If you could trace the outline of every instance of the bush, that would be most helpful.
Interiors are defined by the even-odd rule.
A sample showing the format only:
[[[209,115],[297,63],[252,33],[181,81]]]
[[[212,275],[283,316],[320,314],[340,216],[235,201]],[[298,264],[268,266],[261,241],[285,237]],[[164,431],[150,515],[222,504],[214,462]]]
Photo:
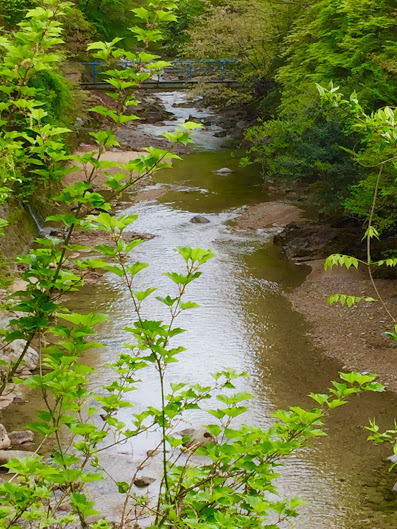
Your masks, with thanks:
[[[36,89],[36,98],[43,103],[42,107],[47,114],[44,122],[55,124],[61,123],[64,124],[69,122],[68,113],[73,103],[71,85],[63,75],[54,71],[44,71],[36,74],[29,84]]]
[[[326,112],[322,109],[312,105],[306,107],[299,117],[292,115],[283,119],[265,121],[249,129],[245,135],[250,144],[249,156],[256,161],[263,162],[265,173],[270,176],[294,180],[299,179],[310,185],[318,206],[324,213],[331,214],[340,213],[344,207],[344,202],[350,194],[351,186],[359,182],[365,170],[354,163],[350,156],[344,149],[352,149],[358,139],[357,135],[346,133],[344,126],[337,118],[333,112]]]
[[[36,0],[3,0],[0,4],[0,26],[11,27],[15,27],[22,19],[25,15],[27,9],[32,8],[36,4]]]

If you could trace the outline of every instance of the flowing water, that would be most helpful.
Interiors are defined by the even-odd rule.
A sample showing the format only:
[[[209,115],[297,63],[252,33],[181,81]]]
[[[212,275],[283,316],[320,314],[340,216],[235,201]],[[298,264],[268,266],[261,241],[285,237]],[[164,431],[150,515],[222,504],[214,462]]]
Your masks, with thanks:
[[[207,138],[207,149],[200,132],[199,149],[156,177],[157,199],[137,202],[123,213],[138,214],[140,219],[131,227],[134,231],[152,233],[156,237],[141,245],[134,253],[133,259],[150,263],[150,268],[143,273],[139,287],[158,285],[160,296],[172,292],[172,283],[160,273],[181,269],[181,264],[173,249],[177,246],[187,245],[213,249],[218,257],[206,264],[203,276],[189,288],[189,298],[199,303],[201,308],[182,315],[179,324],[188,330],[181,340],[187,348],[179,363],[172,365],[167,375],[171,381],[209,382],[211,373],[226,366],[247,371],[251,376],[244,387],[255,395],[246,421],[263,426],[270,425],[272,414],[276,409],[293,405],[312,406],[308,392],[323,392],[343,367],[311,344],[307,325],[301,316],[293,310],[284,293],[304,282],[308,269],[286,259],[271,241],[275,230],[239,231],[233,227],[233,219],[242,206],[268,200],[255,168],[241,169],[230,151],[220,150],[210,131]],[[296,454],[287,461],[278,482],[280,494],[292,497],[298,495],[308,502],[294,526],[299,529],[391,529],[397,526],[395,515],[396,499],[390,491],[394,481],[387,472],[388,465],[384,460],[388,450],[368,445],[363,427],[370,417],[377,417],[383,426],[392,426],[397,399],[389,394],[367,394],[358,397],[345,407],[332,411],[326,426],[328,436],[314,441],[309,448]],[[70,301],[82,312],[94,310],[110,314],[110,320],[100,328],[99,337],[108,347],[88,355],[88,361],[98,367],[97,386],[112,378],[103,364],[117,356],[128,336],[123,329],[133,321],[134,314],[124,285],[112,276],[105,275],[94,288],[86,287]],[[123,479],[131,461],[138,461],[146,451],[150,440],[132,445],[132,454],[124,447],[115,450],[109,457],[117,479]],[[157,375],[146,373],[138,393],[131,397],[137,409],[145,405],[158,403]],[[162,306],[152,298],[146,305],[146,314],[152,318],[165,316]],[[181,94],[163,94],[163,101],[168,105],[181,100]],[[189,221],[198,212],[210,220],[209,224],[194,224]],[[217,175],[213,171],[226,166],[236,171],[228,176]],[[184,121],[186,115],[198,113],[194,108],[183,108],[177,118]],[[193,414],[190,420],[196,427],[201,416]],[[103,496],[110,496],[105,486]],[[8,427],[16,420],[10,417]]]

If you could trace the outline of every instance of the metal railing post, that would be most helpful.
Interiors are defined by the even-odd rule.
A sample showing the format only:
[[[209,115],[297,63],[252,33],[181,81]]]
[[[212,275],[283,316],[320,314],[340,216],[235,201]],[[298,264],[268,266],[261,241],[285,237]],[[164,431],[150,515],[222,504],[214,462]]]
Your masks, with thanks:
[[[92,63],[92,72],[94,84],[96,84],[97,76],[97,63],[93,62],[95,63]]]
[[[224,80],[224,75],[225,65],[225,61],[223,58],[221,61],[221,80]]]

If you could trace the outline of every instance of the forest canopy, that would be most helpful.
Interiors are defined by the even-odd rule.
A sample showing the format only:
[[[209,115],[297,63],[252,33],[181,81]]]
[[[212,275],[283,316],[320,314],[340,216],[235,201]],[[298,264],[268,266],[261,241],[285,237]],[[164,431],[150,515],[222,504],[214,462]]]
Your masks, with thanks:
[[[350,128],[345,115],[338,110],[321,106],[316,84],[338,86],[345,97],[354,93],[367,112],[371,113],[385,106],[395,107],[397,100],[397,14],[394,0],[319,0],[305,0],[298,2],[267,0],[222,0],[210,4],[197,23],[189,31],[190,41],[186,47],[188,53],[200,57],[220,55],[239,58],[241,62],[240,74],[245,90],[240,99],[246,101],[247,90],[258,111],[258,123],[247,131],[246,136],[249,145],[246,163],[254,161],[262,164],[265,176],[271,178],[277,177],[301,181],[310,186],[312,198],[325,213],[333,215],[346,214],[360,219],[367,216],[371,204],[374,176],[370,166],[376,165],[376,155],[366,150],[366,163],[361,165],[354,161],[349,151],[360,149],[360,135]],[[392,167],[385,172],[381,185],[379,223],[381,228],[394,231],[396,218],[395,193],[395,171]]]

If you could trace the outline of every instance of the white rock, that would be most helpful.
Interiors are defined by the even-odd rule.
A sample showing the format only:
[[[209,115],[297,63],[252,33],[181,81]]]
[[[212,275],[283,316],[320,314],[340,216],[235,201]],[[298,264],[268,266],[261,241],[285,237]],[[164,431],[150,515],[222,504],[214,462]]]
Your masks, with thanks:
[[[1,349],[0,359],[10,362],[16,362],[20,357],[25,347],[26,343],[23,339],[19,339],[7,344]],[[32,347],[28,347],[27,351],[24,357],[24,359],[18,371],[22,370],[24,366],[31,371],[35,370],[39,364],[39,355]]]
[[[8,406],[12,404],[15,398],[15,394],[14,392],[10,392],[5,395],[0,396],[0,410],[7,408]]]
[[[26,290],[29,284],[28,282],[21,279],[18,279],[14,281],[10,288],[11,292],[24,291]]]
[[[11,445],[11,442],[8,436],[7,432],[5,428],[1,423],[0,426],[0,450],[8,449]]]
[[[222,175],[230,174],[234,172],[234,171],[229,168],[221,168],[221,169],[214,171],[214,173]]]

